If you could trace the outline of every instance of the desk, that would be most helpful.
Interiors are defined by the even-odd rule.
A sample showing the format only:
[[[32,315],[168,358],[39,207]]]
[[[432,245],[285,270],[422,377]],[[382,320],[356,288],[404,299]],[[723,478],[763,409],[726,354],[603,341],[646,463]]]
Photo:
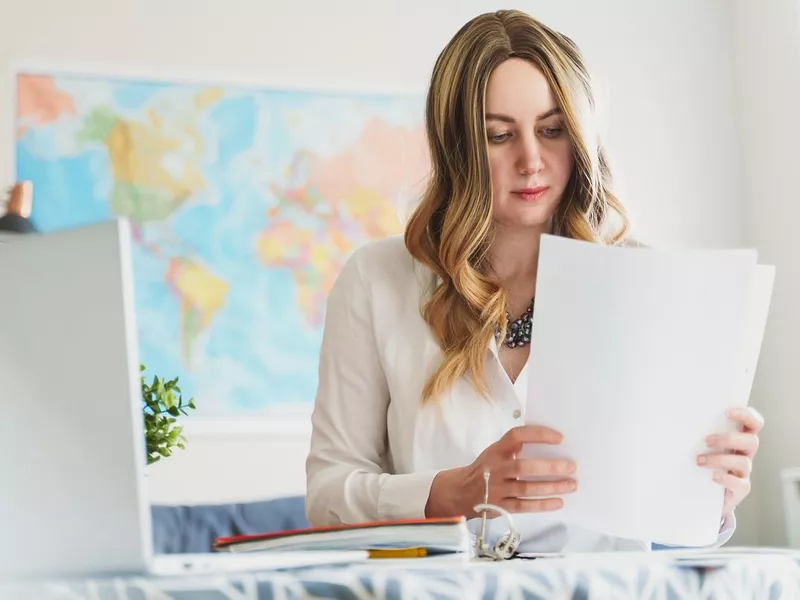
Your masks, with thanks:
[[[751,556],[731,559],[724,567],[713,569],[678,567],[662,559],[645,555],[638,558],[605,556],[594,559],[575,558],[559,559],[514,560],[497,563],[408,560],[385,561],[381,560],[341,567],[319,567],[282,571],[172,578],[133,577],[47,583],[15,588],[0,588],[0,598],[19,600],[245,600],[312,598],[384,599],[403,600],[414,598],[439,599],[474,599],[505,598],[528,599],[587,598],[729,599],[750,598],[759,600],[800,598],[800,560],[786,556]]]

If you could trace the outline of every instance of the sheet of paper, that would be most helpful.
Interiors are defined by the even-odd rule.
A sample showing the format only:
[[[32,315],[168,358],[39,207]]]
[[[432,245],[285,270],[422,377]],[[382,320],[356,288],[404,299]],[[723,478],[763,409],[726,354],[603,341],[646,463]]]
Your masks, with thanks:
[[[737,404],[744,405],[748,404],[752,389],[761,349],[774,287],[775,271],[775,266],[758,265],[754,274],[754,280],[750,290],[748,314],[743,334],[744,340],[741,347],[743,365],[741,371],[742,380],[741,391],[742,397]]]
[[[723,547],[717,548],[660,550],[652,552],[630,551],[599,552],[545,553],[519,553],[517,558],[553,561],[588,568],[596,567],[617,568],[621,566],[628,567],[639,565],[667,564],[675,567],[698,568],[712,568],[725,567],[736,561],[746,561],[754,566],[762,563],[774,566],[777,561],[784,561],[788,567],[793,567],[800,558],[800,551],[794,549],[762,547]]]
[[[522,453],[529,457],[570,457],[577,462],[578,491],[564,496],[564,509],[541,517],[562,520],[608,535],[678,546],[700,546],[717,542],[724,489],[711,478],[711,469],[696,466],[696,455],[706,452],[705,436],[730,427],[724,410],[747,402],[751,382],[742,368],[754,370],[773,281],[768,272],[757,268],[755,250],[664,251],[651,249],[613,248],[546,235],[542,240],[530,361],[526,422],[552,427],[565,435],[560,447],[528,445]]]

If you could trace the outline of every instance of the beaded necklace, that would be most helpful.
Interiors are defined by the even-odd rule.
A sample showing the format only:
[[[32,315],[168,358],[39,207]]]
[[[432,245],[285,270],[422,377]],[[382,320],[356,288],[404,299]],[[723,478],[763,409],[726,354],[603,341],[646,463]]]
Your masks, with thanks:
[[[531,339],[533,311],[535,299],[535,296],[526,310],[526,312],[513,321],[508,311],[506,311],[507,327],[506,336],[502,343],[509,348],[514,348],[521,347],[530,343]],[[498,341],[500,340],[500,328],[498,324],[495,335]]]

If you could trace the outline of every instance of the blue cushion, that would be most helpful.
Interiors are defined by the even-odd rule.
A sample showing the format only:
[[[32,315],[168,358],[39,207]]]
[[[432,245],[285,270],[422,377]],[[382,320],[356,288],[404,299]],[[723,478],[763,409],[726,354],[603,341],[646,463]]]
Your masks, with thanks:
[[[310,527],[305,515],[305,496],[292,496],[263,501],[229,504],[185,506],[175,506],[155,505],[151,507],[153,526],[154,549],[157,554],[185,553],[201,553],[213,551],[212,544],[217,537],[263,533]]]

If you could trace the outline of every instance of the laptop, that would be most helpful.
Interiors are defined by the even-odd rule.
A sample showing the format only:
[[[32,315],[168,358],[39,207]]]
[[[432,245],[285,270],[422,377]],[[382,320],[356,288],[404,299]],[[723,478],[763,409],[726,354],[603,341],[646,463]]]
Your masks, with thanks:
[[[120,219],[50,233],[2,237],[0,246],[0,482],[0,580],[106,575],[206,573],[220,571],[268,569],[357,561],[366,558],[366,552],[318,552],[171,554],[155,555],[145,473],[146,460],[132,272],[130,227],[126,220]]]

